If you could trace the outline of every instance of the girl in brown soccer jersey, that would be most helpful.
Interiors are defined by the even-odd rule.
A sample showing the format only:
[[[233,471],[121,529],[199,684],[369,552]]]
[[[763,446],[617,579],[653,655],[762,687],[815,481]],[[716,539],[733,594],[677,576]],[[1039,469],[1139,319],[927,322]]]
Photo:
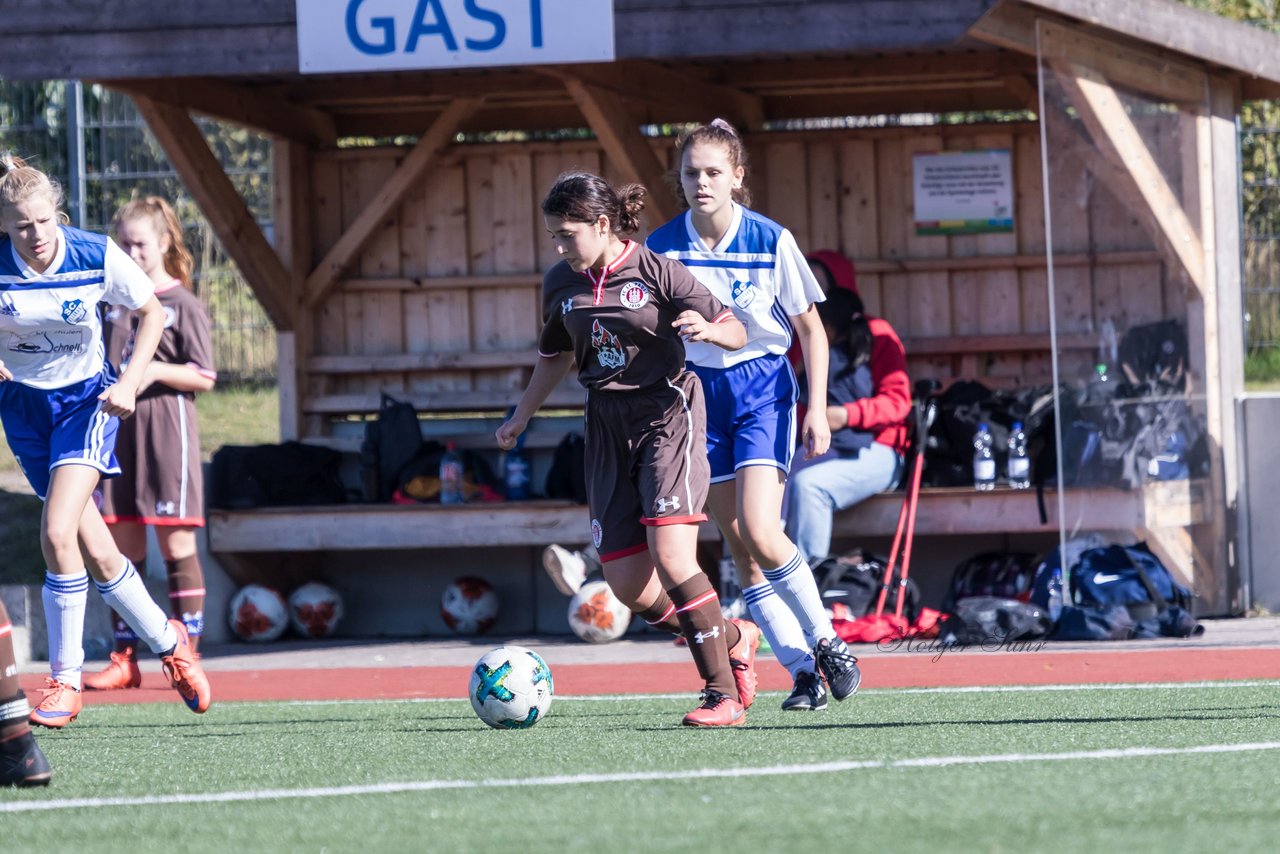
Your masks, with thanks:
[[[47,785],[51,777],[50,766],[34,738],[29,724],[30,709],[24,691],[20,688],[12,635],[12,626],[4,604],[0,600],[0,787],[16,786],[23,787]]]
[[[696,561],[697,534],[709,481],[705,444],[705,413],[700,383],[684,366],[686,341],[705,342],[728,349],[740,348],[747,338],[742,324],[679,264],[660,257],[624,236],[637,231],[645,190],[636,184],[615,190],[599,176],[586,173],[562,174],[541,204],[545,225],[563,259],[545,274],[542,296],[544,324],[539,343],[540,358],[514,414],[495,433],[500,448],[511,449],[531,417],[576,362],[579,382],[586,388],[586,464],[591,532],[608,580],[617,597],[653,625],[686,637],[704,687],[701,704],[682,720],[690,726],[734,726],[745,722],[745,711],[729,652],[733,647],[754,647],[759,637],[724,621],[715,589]]]
[[[204,525],[201,455],[193,394],[210,390],[215,384],[208,314],[190,288],[193,265],[176,213],[164,199],[152,196],[133,200],[116,215],[115,228],[118,241],[151,279],[164,312],[164,332],[155,357],[143,377],[135,416],[121,424],[116,450],[123,474],[103,487],[103,514],[121,551],[138,566],[146,559],[146,525],[154,526],[168,576],[172,614],[186,625],[194,648],[203,630],[204,578],[197,554],[195,529]],[[115,646],[107,669],[84,677],[85,688],[102,690],[139,687],[141,678],[136,659],[137,640],[126,624],[113,614]],[[107,352],[112,361],[128,362],[134,317],[121,311],[109,319]]]

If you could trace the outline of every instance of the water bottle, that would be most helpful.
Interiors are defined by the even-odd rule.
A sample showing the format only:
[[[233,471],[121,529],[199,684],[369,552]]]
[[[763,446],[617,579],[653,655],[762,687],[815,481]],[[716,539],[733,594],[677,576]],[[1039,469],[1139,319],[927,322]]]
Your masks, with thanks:
[[[1113,389],[1109,376],[1107,364],[1099,363],[1095,365],[1094,371],[1090,378],[1086,395],[1089,402],[1098,404],[1105,403],[1109,398]]]
[[[457,453],[455,442],[448,442],[445,451],[441,457],[439,469],[440,491],[440,503],[445,504],[459,504],[464,502],[463,485],[464,468],[461,456]]]
[[[1007,477],[1009,486],[1014,489],[1026,489],[1030,487],[1030,462],[1027,450],[1027,438],[1021,422],[1014,422],[1008,437]]]
[[[1060,617],[1063,607],[1063,595],[1062,572],[1061,567],[1055,566],[1051,572],[1048,588],[1048,613],[1052,622],[1056,624]]]
[[[523,451],[524,438],[526,434],[522,433],[513,448],[506,452],[504,459],[504,474],[505,496],[508,501],[529,499],[529,484],[530,480],[529,463]]]
[[[993,451],[993,437],[986,422],[981,422],[973,438],[974,450],[974,461],[973,465],[975,490],[984,491],[989,491],[994,489],[996,478],[996,461]]]

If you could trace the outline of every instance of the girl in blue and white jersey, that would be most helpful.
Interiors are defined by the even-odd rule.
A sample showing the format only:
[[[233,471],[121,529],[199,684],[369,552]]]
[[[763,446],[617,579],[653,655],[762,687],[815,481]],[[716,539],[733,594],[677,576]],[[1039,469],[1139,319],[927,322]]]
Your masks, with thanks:
[[[31,723],[60,729],[75,719],[82,707],[83,628],[90,573],[106,601],[161,658],[167,677],[193,711],[202,712],[209,706],[209,686],[180,621],[169,621],[151,597],[135,568],[120,552],[91,497],[101,478],[120,474],[113,447],[120,418],[133,414],[139,385],[161,337],[165,318],[149,277],[109,238],[62,225],[60,186],[10,153],[0,154],[0,416],[8,443],[33,489],[45,502],[40,532],[47,573],[42,595],[48,630],[51,673],[42,701],[31,711]],[[122,305],[140,316],[132,359],[118,378],[106,360],[99,303]]]
[[[861,677],[855,659],[833,629],[809,566],[782,528],[781,511],[786,480],[796,444],[797,379],[786,356],[794,330],[803,350],[809,405],[800,433],[806,459],[826,454],[832,437],[826,418],[828,344],[814,306],[824,295],[790,231],[751,209],[746,185],[747,152],[731,125],[719,119],[679,136],[679,202],[689,210],[652,232],[646,243],[652,251],[683,262],[746,325],[748,344],[730,353],[694,343],[687,347],[687,358],[705,388],[711,485],[706,505],[725,538],[737,569],[747,609],[796,683],[782,707],[789,710],[818,710],[826,707],[826,691],[819,669],[838,701],[855,693]]]

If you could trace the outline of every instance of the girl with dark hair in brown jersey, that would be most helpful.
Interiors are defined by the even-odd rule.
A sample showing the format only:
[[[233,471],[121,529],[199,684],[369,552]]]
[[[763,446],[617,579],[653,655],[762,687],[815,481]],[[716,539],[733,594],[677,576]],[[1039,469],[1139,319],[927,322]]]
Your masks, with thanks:
[[[561,174],[541,205],[545,224],[563,260],[546,273],[543,286],[543,328],[539,342],[540,359],[513,415],[495,432],[499,447],[510,450],[538,408],[576,362],[579,380],[586,389],[586,464],[592,540],[599,553],[606,578],[618,598],[652,625],[686,637],[704,687],[701,704],[682,719],[689,726],[733,726],[742,724],[755,690],[753,659],[760,635],[753,624],[725,623],[714,587],[696,562],[696,543],[709,481],[705,444],[705,412],[700,383],[685,367],[685,341],[701,341],[731,350],[742,346],[747,337],[741,322],[681,265],[658,256],[626,236],[638,230],[645,190],[636,184],[615,189],[589,172]]]
[[[181,224],[172,207],[161,197],[149,196],[131,200],[115,216],[115,232],[120,245],[151,279],[165,315],[164,331],[156,355],[144,374],[134,417],[121,424],[116,451],[123,471],[120,477],[104,484],[102,513],[120,550],[139,567],[147,560],[147,526],[153,526],[167,573],[171,613],[186,626],[194,650],[203,632],[204,577],[197,553],[196,529],[204,525],[202,467],[194,394],[212,389],[215,383],[209,318],[199,298],[191,291],[193,259],[184,242]],[[138,641],[126,623],[113,613],[114,650],[105,670],[83,676],[84,687],[97,690],[136,688],[142,683],[135,653]],[[107,356],[114,362],[128,362],[136,318],[121,310],[107,316]]]

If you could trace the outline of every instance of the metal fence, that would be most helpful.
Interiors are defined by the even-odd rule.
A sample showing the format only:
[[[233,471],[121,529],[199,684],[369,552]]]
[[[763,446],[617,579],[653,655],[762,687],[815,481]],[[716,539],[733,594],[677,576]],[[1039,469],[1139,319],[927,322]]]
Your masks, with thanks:
[[[1247,341],[1249,353],[1280,349],[1280,165],[1277,161],[1277,153],[1280,149],[1280,128],[1266,126],[1241,129],[1242,164],[1241,185],[1243,201],[1242,217]]]
[[[193,288],[210,312],[216,366],[222,382],[272,382],[276,376],[276,341],[271,324],[252,291],[239,274],[127,96],[73,81],[18,82],[0,80],[0,149],[11,149],[62,183],[67,195],[66,209],[74,226],[97,231],[107,230],[115,211],[133,195],[158,194],[172,203],[183,222],[186,242],[197,260]],[[256,219],[270,235],[272,177],[269,139],[239,128],[204,119],[196,120]]]

